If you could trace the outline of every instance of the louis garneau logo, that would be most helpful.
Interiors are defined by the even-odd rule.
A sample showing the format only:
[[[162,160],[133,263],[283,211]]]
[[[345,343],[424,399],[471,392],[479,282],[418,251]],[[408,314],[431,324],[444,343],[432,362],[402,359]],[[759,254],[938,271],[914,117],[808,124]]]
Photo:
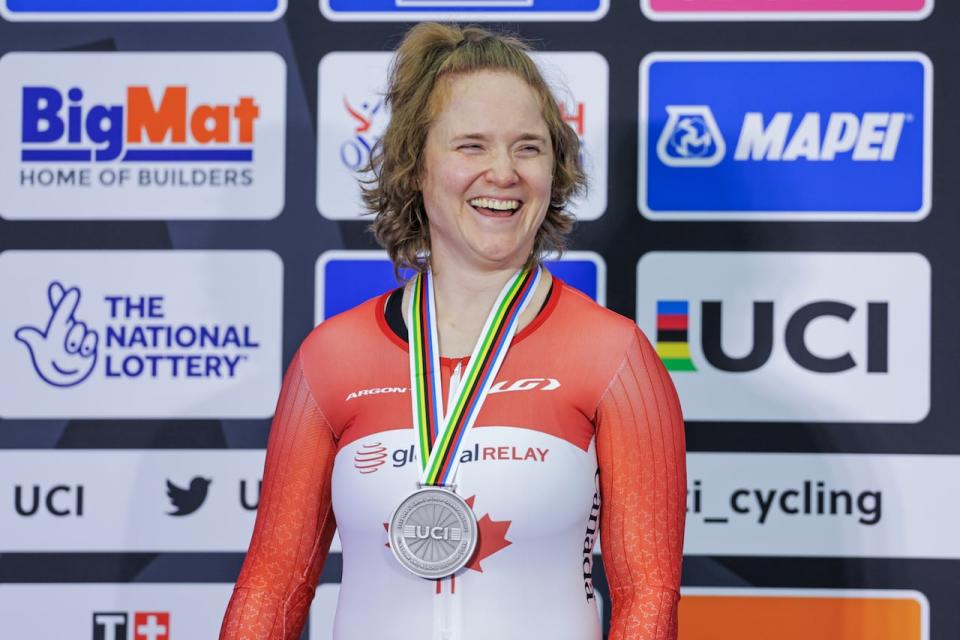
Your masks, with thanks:
[[[558,379],[546,377],[548,378],[524,378],[513,381],[506,380],[497,382],[491,386],[489,393],[493,394],[509,392],[536,391],[552,391],[562,387]],[[346,396],[345,402],[363,397],[385,394],[408,393],[408,387],[394,386],[385,386],[366,389],[351,392]]]
[[[210,324],[173,321],[169,316],[167,295],[121,293],[105,295],[95,303],[102,304],[107,323],[97,328],[79,312],[83,293],[78,286],[68,286],[53,280],[47,287],[48,314],[45,320],[19,326],[13,336],[25,346],[36,374],[47,384],[58,387],[73,387],[88,379],[101,363],[99,375],[107,379],[124,379],[235,378],[241,366],[260,345],[255,339],[250,324]]]
[[[194,513],[201,507],[205,500],[212,480],[198,476],[191,479],[187,488],[178,486],[167,478],[166,484],[168,497],[174,510],[169,512],[168,515],[175,516],[185,516]]]

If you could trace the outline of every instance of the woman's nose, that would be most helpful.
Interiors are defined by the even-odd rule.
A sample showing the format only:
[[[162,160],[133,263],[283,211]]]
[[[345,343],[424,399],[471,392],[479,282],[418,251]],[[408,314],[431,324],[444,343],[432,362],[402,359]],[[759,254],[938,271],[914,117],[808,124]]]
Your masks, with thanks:
[[[508,186],[516,183],[519,179],[514,163],[514,159],[508,151],[502,151],[492,155],[490,159],[490,164],[486,172],[486,179],[493,184],[500,186]]]

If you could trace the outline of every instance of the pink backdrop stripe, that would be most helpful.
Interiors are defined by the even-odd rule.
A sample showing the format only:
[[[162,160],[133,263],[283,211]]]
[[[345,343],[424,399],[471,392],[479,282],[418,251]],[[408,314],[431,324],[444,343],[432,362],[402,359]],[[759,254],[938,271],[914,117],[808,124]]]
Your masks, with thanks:
[[[929,0],[651,0],[651,6],[654,11],[677,12],[691,11],[732,12],[748,11],[779,12],[873,12],[920,11],[928,5]]]

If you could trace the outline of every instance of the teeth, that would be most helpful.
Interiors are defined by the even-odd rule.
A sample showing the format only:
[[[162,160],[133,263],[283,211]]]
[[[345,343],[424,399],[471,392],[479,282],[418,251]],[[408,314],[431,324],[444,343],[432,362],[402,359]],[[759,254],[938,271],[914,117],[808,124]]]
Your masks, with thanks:
[[[517,210],[520,206],[520,202],[516,200],[501,200],[489,198],[474,198],[469,201],[470,206],[498,210]]]

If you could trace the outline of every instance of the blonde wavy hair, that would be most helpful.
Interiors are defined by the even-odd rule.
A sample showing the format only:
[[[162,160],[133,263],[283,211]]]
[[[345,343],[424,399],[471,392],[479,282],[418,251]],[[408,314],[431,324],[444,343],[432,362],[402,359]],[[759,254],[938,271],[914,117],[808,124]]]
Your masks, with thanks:
[[[580,159],[580,144],[577,135],[563,119],[559,106],[537,67],[529,55],[530,46],[514,36],[496,34],[476,26],[462,28],[450,24],[423,23],[411,28],[398,47],[390,70],[386,101],[391,110],[391,118],[384,134],[375,147],[366,170],[371,177],[363,183],[363,199],[368,212],[377,215],[370,228],[376,239],[387,251],[398,275],[401,269],[426,270],[427,264],[423,258],[431,253],[429,227],[419,184],[424,166],[424,149],[430,127],[444,105],[450,80],[479,70],[512,72],[528,84],[538,98],[543,118],[550,134],[554,156],[554,168],[550,202],[545,219],[537,233],[528,266],[538,263],[546,253],[563,251],[576,218],[566,210],[570,198],[585,191],[586,178]]]

